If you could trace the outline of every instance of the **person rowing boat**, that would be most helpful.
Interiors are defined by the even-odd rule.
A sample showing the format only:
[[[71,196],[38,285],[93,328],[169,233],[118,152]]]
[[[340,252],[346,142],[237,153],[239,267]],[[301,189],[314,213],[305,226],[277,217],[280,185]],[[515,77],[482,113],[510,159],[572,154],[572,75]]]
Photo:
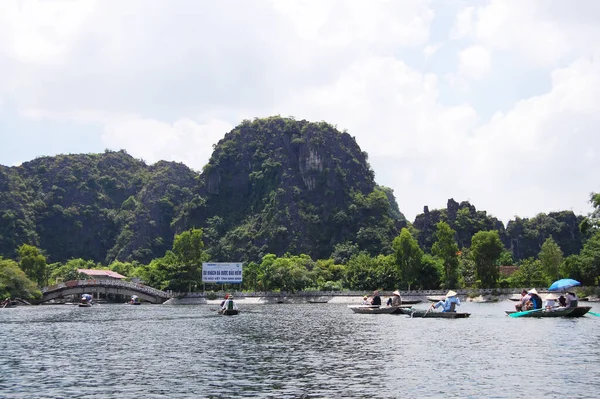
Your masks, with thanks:
[[[394,290],[392,297],[390,297],[387,303],[388,306],[400,306],[402,301],[401,300],[400,292],[397,289],[395,292]]]
[[[443,307],[442,312],[456,312],[456,306],[460,306],[460,301],[455,291],[450,290],[446,295],[446,299],[438,302],[431,305],[431,308],[435,309],[439,307]]]

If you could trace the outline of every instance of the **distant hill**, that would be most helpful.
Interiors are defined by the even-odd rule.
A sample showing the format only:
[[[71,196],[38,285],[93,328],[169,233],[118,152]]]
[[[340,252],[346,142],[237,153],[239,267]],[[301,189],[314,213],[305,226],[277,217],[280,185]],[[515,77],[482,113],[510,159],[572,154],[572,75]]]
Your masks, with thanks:
[[[306,253],[315,258],[328,258],[337,244],[356,243],[360,249],[375,254],[388,251],[391,241],[406,222],[399,210],[391,189],[377,186],[367,160],[367,154],[361,151],[354,138],[324,122],[314,123],[278,117],[243,122],[224,137],[217,145],[200,178],[200,196],[205,200],[186,207],[177,225],[182,229],[194,226],[203,228],[214,260],[258,259],[265,254]]]
[[[149,166],[122,151],[117,152],[107,151],[102,154],[61,155],[53,157],[41,157],[17,167],[0,167],[0,217],[5,221],[0,228],[0,255],[14,257],[16,247],[25,241],[43,249],[51,262],[80,257],[100,262],[105,262],[120,259],[147,261],[155,256],[161,256],[172,244],[174,230],[171,226],[172,219],[184,204],[193,199],[193,190],[198,178],[197,174],[184,165],[170,162],[162,162]]]
[[[409,224],[399,209],[392,189],[377,186],[365,152],[361,150],[353,137],[324,122],[297,121],[291,118],[271,117],[241,123],[216,144],[211,158],[200,174],[180,163],[162,161],[150,166],[123,151],[42,157],[15,167],[0,166],[0,256],[16,258],[15,249],[24,242],[40,247],[52,262],[81,258],[107,263],[114,260],[147,262],[162,255],[172,246],[174,235],[190,228],[202,228],[207,249],[213,261],[236,261],[257,260],[267,253],[279,255],[304,253],[316,258],[327,258],[336,253],[343,253],[340,259],[363,250],[373,255],[390,253],[390,244],[401,228]],[[583,219],[569,211],[541,214],[529,219],[516,218],[505,227],[499,220],[467,202],[457,202],[450,198],[445,209],[429,210],[427,206],[413,223],[420,246],[428,253],[434,241],[435,225],[441,220],[447,221],[456,232],[456,239],[460,247],[469,247],[472,235],[481,230],[498,230],[503,242],[517,260],[537,255],[544,241],[551,235],[566,255],[579,253],[586,239],[577,228]]]
[[[209,162],[200,175],[180,163],[162,161],[150,166],[123,151],[38,158],[17,167],[0,167],[0,256],[15,257],[15,250],[21,243],[30,243],[43,249],[51,262],[82,258],[107,263],[117,259],[144,262],[163,255],[171,245],[175,234],[192,227],[203,227],[208,248],[214,260],[255,260],[267,253],[306,253],[319,258],[329,257],[337,244],[353,244],[373,254],[388,251],[390,242],[406,222],[398,207],[391,189],[377,186],[365,154],[349,134],[340,132],[325,122],[314,123],[277,117],[242,122],[216,145]]]
[[[425,205],[423,213],[416,216],[413,227],[419,231],[417,237],[421,247],[429,252],[435,239],[436,222],[445,221],[457,232],[455,238],[460,248],[470,246],[472,236],[479,231],[498,230],[502,241],[507,249],[512,252],[514,260],[518,261],[530,257],[537,257],[545,240],[551,235],[566,256],[579,253],[587,237],[580,232],[579,225],[583,221],[583,216],[576,216],[572,211],[554,212],[547,214],[541,213],[532,218],[517,218],[508,222],[506,229],[501,221],[483,211],[478,211],[471,203],[464,201],[459,203],[450,198],[445,209],[430,210]]]

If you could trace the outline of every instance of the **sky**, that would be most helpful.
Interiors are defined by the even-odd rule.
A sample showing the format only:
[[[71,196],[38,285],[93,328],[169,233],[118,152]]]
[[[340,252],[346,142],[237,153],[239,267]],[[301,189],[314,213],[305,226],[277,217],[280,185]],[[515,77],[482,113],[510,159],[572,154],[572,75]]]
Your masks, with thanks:
[[[198,172],[207,163],[215,143],[242,120],[277,115],[328,122],[354,136],[361,149],[367,153],[378,184],[393,188],[400,209],[411,222],[426,204],[431,209],[444,208],[449,198],[470,203],[503,221],[569,209],[580,215],[590,213],[589,194],[600,190],[596,166],[600,161],[600,3],[596,0],[565,1],[559,0],[420,1],[286,0],[166,0],[61,0],[19,1],[0,1],[0,165],[15,166],[40,156],[125,149],[131,155],[151,163],[163,160],[182,162]]]

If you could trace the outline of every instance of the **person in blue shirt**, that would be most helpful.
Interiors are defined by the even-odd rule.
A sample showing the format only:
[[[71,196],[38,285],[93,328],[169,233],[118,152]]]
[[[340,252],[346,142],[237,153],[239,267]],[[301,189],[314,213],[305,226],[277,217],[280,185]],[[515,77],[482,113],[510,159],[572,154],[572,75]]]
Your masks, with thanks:
[[[543,303],[543,302],[536,289],[534,288],[533,288],[527,292],[530,297],[528,303],[526,303],[525,310],[533,310],[542,309]]]
[[[93,299],[92,295],[88,294],[82,294],[81,299],[81,303],[86,303],[91,304]]]
[[[460,301],[458,297],[457,298],[457,293],[451,290],[446,294],[446,299],[442,301],[440,301],[432,305],[433,308],[437,308],[441,306],[443,308],[442,312],[456,312],[455,308],[456,306],[460,306]]]

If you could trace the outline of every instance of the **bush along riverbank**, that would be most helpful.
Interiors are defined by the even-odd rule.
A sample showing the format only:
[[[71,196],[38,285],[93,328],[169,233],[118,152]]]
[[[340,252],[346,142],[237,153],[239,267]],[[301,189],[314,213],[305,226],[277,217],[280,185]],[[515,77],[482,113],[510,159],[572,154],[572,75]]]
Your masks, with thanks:
[[[373,292],[361,291],[308,291],[291,293],[287,292],[246,292],[226,291],[215,292],[205,292],[179,293],[163,304],[177,305],[198,304],[219,304],[223,299],[226,293],[231,293],[238,302],[247,304],[310,303],[342,303],[353,304],[360,303],[364,295],[370,296]],[[488,302],[496,302],[513,299],[518,299],[523,288],[519,289],[455,289],[462,301],[483,303]],[[403,301],[413,301],[430,302],[443,299],[448,290],[422,290],[420,291],[400,291]],[[582,300],[598,301],[598,296],[584,296],[588,290],[580,287],[578,294]],[[536,287],[537,291],[543,296],[548,292],[546,288]],[[380,295],[384,298],[392,296],[392,292],[380,291]],[[534,287],[524,287],[529,289]]]

